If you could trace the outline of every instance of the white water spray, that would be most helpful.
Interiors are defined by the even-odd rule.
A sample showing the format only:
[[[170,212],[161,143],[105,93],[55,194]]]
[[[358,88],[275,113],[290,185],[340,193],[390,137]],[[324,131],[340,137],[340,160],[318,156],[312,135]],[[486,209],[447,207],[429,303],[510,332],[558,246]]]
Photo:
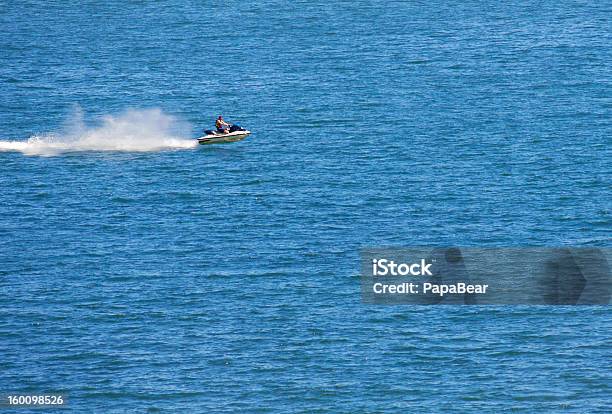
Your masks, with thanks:
[[[94,127],[89,127],[84,123],[82,110],[77,107],[72,115],[64,124],[64,132],[31,136],[27,141],[0,141],[0,151],[18,151],[28,155],[52,156],[68,152],[95,151],[118,151],[137,152],[193,148],[197,146],[196,140],[186,138],[190,129],[189,125],[179,121],[174,117],[164,113],[159,109],[152,109],[142,110],[130,109],[116,116],[104,116],[101,125]]]

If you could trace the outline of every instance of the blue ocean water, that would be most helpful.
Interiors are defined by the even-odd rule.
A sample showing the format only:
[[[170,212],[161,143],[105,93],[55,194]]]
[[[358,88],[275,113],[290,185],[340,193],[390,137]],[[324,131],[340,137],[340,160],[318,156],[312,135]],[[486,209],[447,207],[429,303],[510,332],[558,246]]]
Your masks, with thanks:
[[[178,2],[57,2],[27,1],[0,4],[0,393],[67,393],[70,412],[611,412],[611,317],[607,307],[448,307],[374,306],[361,304],[358,253],[362,246],[611,246],[611,59],[610,11],[605,2],[399,2]],[[220,114],[254,131],[246,141],[224,146],[197,147],[192,140]]]

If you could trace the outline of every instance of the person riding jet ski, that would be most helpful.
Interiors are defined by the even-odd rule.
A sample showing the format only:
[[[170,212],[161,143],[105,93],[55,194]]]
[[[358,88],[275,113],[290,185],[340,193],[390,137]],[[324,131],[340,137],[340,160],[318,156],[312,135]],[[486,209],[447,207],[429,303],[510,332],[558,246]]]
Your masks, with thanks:
[[[217,132],[226,134],[231,126],[231,125],[224,121],[222,115],[219,115],[215,123],[217,130]]]
[[[227,143],[240,141],[246,138],[252,132],[235,124],[230,124],[224,121],[222,116],[220,114],[215,123],[216,130],[204,130],[204,136],[197,138],[199,143],[202,144]]]

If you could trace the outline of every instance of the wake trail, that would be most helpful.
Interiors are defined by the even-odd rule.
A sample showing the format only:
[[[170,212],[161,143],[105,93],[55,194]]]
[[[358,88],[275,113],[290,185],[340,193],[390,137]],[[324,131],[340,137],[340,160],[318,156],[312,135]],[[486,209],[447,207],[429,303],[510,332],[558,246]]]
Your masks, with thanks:
[[[103,117],[101,125],[94,127],[89,127],[84,123],[82,111],[78,107],[74,113],[65,123],[65,131],[61,133],[50,133],[32,136],[26,141],[8,140],[0,140],[0,152],[14,151],[29,155],[52,156],[70,152],[104,151],[144,152],[178,149],[188,149],[197,147],[197,141],[186,138],[189,126],[170,115],[164,113],[159,109],[149,109],[145,110],[129,109],[116,116],[108,115]]]

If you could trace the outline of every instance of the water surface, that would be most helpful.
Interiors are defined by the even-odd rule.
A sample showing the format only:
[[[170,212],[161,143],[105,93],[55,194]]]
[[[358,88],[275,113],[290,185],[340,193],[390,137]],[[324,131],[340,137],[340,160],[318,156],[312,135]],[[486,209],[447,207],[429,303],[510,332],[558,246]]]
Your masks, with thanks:
[[[379,307],[360,304],[358,248],[365,246],[610,246],[610,13],[602,2],[450,3],[292,2],[27,2],[0,5],[0,392],[68,393],[72,412],[470,412],[608,412],[610,408],[610,315],[607,307]],[[199,148],[191,141],[221,113],[255,132],[246,141],[230,145]]]

